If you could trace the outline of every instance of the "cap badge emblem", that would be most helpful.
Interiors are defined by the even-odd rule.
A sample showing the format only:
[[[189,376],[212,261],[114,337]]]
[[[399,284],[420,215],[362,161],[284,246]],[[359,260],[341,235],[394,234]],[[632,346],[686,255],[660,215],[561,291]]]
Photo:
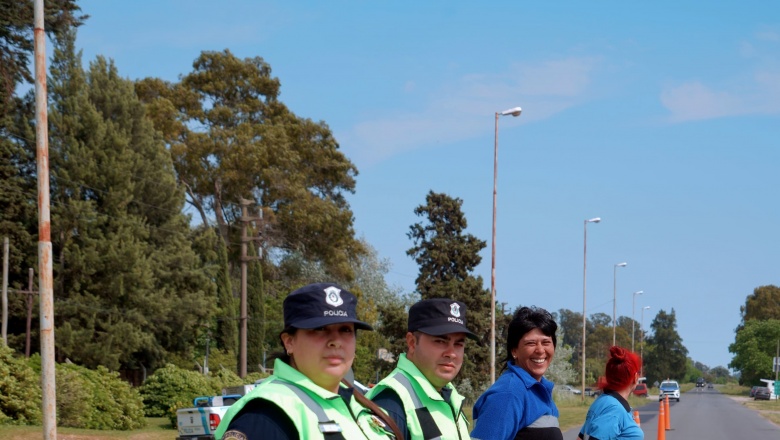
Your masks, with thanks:
[[[343,304],[343,300],[340,294],[341,290],[335,287],[330,286],[324,289],[326,296],[326,303],[334,307],[337,307]]]
[[[455,303],[452,303],[450,306],[450,312],[452,316],[456,317],[460,317],[460,308],[459,304]]]

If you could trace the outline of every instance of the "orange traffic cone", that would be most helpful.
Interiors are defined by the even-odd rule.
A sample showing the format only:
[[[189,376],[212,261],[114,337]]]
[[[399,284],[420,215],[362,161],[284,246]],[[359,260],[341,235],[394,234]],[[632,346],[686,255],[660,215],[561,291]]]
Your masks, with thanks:
[[[633,413],[633,418],[637,426],[641,426],[640,420],[639,413],[636,409]]]
[[[665,418],[664,403],[662,399],[659,403],[658,427],[657,432],[657,440],[666,440],[665,435]]]
[[[668,394],[665,399],[665,429],[667,430],[671,430],[670,421],[670,414],[669,399]]]

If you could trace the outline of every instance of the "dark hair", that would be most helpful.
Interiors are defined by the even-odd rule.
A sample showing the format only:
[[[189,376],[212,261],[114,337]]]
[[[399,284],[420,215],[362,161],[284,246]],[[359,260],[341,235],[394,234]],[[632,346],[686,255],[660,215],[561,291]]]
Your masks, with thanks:
[[[556,333],[558,326],[549,312],[544,309],[533,306],[534,307],[521,307],[515,313],[508,327],[508,334],[506,342],[506,349],[505,368],[507,363],[512,360],[512,350],[518,345],[521,338],[530,331],[536,328],[540,329],[544,335],[552,338],[553,346],[556,347],[557,343]]]
[[[632,384],[635,380],[635,376],[641,370],[641,361],[639,356],[635,353],[622,347],[616,346],[610,347],[610,357],[606,364],[605,373],[605,377],[599,378],[598,384],[599,388],[617,391],[621,390]]]

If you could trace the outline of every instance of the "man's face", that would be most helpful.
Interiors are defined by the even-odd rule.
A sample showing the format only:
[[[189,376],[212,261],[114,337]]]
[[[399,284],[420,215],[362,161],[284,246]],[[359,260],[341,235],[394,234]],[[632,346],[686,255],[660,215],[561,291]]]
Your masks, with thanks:
[[[517,346],[512,349],[512,354],[515,364],[525,370],[539,382],[548,368],[554,356],[555,348],[553,344],[552,337],[545,335],[539,328],[535,328],[522,336]]]
[[[406,338],[408,347],[407,358],[414,363],[435,388],[440,389],[453,380],[457,375],[462,367],[466,337],[466,333],[452,333],[439,336],[434,336],[419,332],[408,332]]]

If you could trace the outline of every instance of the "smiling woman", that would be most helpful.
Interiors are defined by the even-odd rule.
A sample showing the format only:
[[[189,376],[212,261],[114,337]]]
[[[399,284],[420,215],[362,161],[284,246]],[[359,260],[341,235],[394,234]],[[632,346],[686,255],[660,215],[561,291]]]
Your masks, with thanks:
[[[471,434],[473,438],[502,440],[529,438],[551,440],[564,440],[559,425],[559,411],[552,397],[553,383],[543,377],[554,356],[557,342],[555,334],[558,327],[551,314],[544,309],[538,308],[521,307],[515,314],[509,325],[506,346],[506,363],[503,373],[498,379],[475,403],[473,411],[476,426]]]

